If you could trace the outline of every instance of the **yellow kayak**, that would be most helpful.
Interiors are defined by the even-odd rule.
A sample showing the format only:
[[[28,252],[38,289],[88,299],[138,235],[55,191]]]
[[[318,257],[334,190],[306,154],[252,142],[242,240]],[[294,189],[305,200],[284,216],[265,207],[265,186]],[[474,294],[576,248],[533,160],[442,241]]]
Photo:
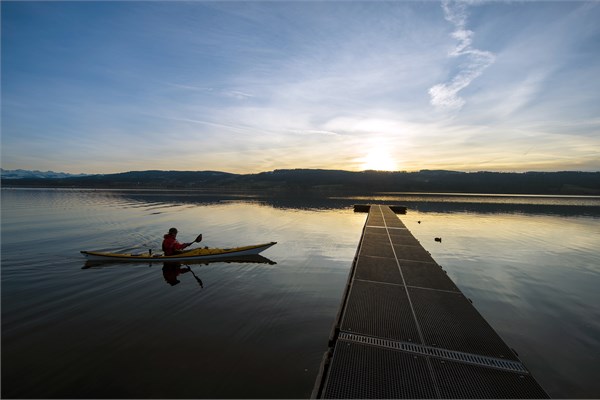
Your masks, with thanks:
[[[88,260],[99,261],[140,261],[149,262],[158,261],[162,262],[169,261],[193,261],[207,259],[217,259],[259,254],[261,252],[276,244],[278,242],[269,242],[269,243],[239,247],[231,248],[199,248],[191,249],[175,255],[165,256],[159,253],[155,254],[149,252],[137,254],[127,254],[87,251],[80,251]]]

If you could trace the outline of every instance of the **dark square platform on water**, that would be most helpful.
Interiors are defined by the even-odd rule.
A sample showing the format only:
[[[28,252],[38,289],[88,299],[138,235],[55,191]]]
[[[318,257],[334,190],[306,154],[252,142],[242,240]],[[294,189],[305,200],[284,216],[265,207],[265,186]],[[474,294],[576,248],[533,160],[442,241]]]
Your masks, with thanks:
[[[373,240],[369,240],[367,241],[363,241],[360,252],[360,256],[374,256],[383,257],[394,258],[394,252],[391,245],[389,241],[385,242],[381,242]]]
[[[397,261],[393,258],[389,258],[369,256],[361,256],[357,262],[355,273],[355,279],[380,282],[397,284],[402,285],[403,283]]]
[[[424,248],[420,246],[394,245],[394,249],[396,257],[400,260],[409,260],[427,262],[435,262],[431,256]]]
[[[517,360],[517,357],[479,313],[462,293],[455,293],[408,287],[410,298],[426,345],[458,351],[511,360]]]
[[[428,369],[426,357],[360,344],[343,341],[338,341],[335,346],[334,357],[323,394],[323,398],[357,399],[425,398],[435,398],[436,396],[432,379]]]
[[[467,398],[507,398],[511,399],[518,398],[547,398],[547,395],[531,375],[499,370],[491,368],[450,361],[446,361],[432,358],[431,361],[438,386],[442,398],[460,399]]]
[[[342,331],[406,342],[420,343],[418,331],[413,317],[405,287],[400,285],[354,280],[350,291],[341,326]]]
[[[461,292],[454,283],[437,263],[403,260],[399,260],[400,267],[402,271],[406,285],[432,289],[459,292]]]

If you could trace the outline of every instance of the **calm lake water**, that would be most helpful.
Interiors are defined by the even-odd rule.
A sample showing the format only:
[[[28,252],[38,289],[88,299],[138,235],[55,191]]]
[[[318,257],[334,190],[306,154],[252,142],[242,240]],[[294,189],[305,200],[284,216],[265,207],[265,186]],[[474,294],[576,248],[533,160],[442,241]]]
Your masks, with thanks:
[[[4,188],[1,193],[2,398],[305,398],[310,396],[367,214],[353,213],[353,203],[405,204],[409,214],[399,216],[476,307],[528,367],[551,397],[600,398],[600,219],[600,198],[572,197],[383,194],[353,198],[261,197],[175,192],[16,189]],[[228,247],[274,241],[279,243],[262,254],[273,263],[218,263],[190,265],[202,284],[202,288],[190,272],[179,276],[179,285],[165,282],[161,265],[116,263],[87,267],[79,250],[141,251],[150,248],[159,251],[163,234],[172,226],[179,228],[179,240],[188,242],[203,232],[205,246]]]

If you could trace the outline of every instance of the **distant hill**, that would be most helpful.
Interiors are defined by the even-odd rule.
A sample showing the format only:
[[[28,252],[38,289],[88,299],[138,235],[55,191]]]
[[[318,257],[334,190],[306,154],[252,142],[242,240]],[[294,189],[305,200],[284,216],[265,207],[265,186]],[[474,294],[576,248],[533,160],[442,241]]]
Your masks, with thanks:
[[[25,170],[21,169],[13,170],[5,170],[0,168],[0,175],[1,179],[22,179],[26,178],[41,179],[56,178],[79,177],[86,176],[86,174],[71,174],[62,172],[46,171],[45,172],[37,170]]]
[[[344,193],[393,192],[482,193],[580,195],[600,195],[600,172],[579,172],[575,171],[553,172],[500,173],[496,172],[475,172],[471,173],[439,170],[424,170],[417,172],[393,172],[371,171],[355,172],[339,170],[299,169],[287,169],[251,174],[237,174],[215,171],[134,171],[115,174],[57,177],[9,179],[2,181],[2,186],[52,187],[117,188],[244,190],[279,191]]]

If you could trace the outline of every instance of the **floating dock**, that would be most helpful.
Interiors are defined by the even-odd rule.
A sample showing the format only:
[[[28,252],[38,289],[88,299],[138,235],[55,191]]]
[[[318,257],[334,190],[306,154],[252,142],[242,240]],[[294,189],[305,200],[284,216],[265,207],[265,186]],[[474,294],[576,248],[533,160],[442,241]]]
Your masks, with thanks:
[[[498,335],[388,206],[371,205],[337,318],[329,339],[329,348],[325,353],[311,398],[547,398],[549,397],[514,353]]]

